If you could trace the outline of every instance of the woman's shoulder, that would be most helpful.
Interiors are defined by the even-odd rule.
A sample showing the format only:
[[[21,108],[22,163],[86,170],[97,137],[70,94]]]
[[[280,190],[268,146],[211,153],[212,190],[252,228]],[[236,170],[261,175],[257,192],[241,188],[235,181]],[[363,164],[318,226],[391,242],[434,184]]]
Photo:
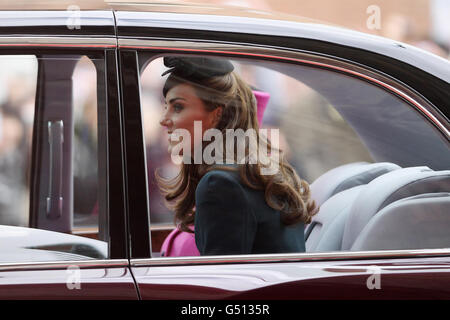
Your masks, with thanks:
[[[228,188],[232,186],[236,187],[241,185],[240,180],[239,174],[238,170],[228,167],[224,169],[218,168],[209,171],[201,178],[197,187],[197,191],[201,191],[206,188],[207,189]]]
[[[231,167],[226,167],[220,168],[213,169],[204,174],[200,180],[198,185],[207,185],[221,183],[221,182],[236,183],[240,184],[239,174],[238,170]]]

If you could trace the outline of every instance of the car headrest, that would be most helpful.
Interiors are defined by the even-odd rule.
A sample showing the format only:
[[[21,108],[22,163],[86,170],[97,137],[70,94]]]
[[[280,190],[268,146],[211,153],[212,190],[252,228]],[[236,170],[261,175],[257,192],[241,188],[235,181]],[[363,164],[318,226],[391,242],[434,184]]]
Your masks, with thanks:
[[[378,163],[356,162],[337,167],[328,171],[315,180],[310,186],[312,199],[316,201],[316,204],[320,206],[322,204],[328,199],[339,192],[361,185],[368,183],[377,177],[384,174],[402,168],[395,164],[386,162]]]
[[[450,171],[434,171],[427,167],[413,167],[393,171],[376,178],[368,184],[361,192],[353,204],[346,222],[342,243],[342,250],[349,250],[357,237],[373,216],[379,211],[391,203],[404,198],[425,193],[437,193],[450,191]]]

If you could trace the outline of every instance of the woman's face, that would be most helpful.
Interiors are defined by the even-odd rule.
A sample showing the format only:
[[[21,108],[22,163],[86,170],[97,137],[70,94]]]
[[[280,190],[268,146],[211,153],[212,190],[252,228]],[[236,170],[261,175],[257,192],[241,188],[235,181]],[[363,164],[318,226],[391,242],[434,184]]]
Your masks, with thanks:
[[[191,151],[193,155],[194,145],[201,143],[204,132],[208,129],[213,128],[216,123],[218,113],[221,108],[217,108],[212,111],[207,111],[205,104],[197,95],[194,87],[189,84],[180,84],[175,86],[167,92],[165,100],[164,110],[160,124],[168,129],[169,138],[169,146],[168,151],[171,152],[174,146],[180,142],[178,141],[170,141],[171,134],[177,129],[185,129],[190,133],[191,141]],[[201,121],[201,137],[196,137],[198,141],[194,141],[194,121]]]

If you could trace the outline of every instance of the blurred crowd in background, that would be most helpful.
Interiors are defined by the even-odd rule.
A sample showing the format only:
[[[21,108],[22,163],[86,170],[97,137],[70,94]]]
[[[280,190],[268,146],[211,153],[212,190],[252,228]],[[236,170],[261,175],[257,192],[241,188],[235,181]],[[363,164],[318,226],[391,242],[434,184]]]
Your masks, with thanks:
[[[350,128],[333,108],[306,86],[289,78],[272,74],[270,83],[264,83],[261,69],[237,68],[247,81],[260,88],[270,87],[272,96],[264,119],[264,127],[281,129],[280,145],[303,179],[311,182],[321,174],[335,166],[354,161],[371,161],[370,155]],[[450,42],[450,1],[436,0],[397,1],[395,6],[389,1],[376,1],[381,9],[381,28],[369,31],[366,26],[367,13],[364,9],[374,1],[350,0],[339,2],[329,0],[303,1],[239,0],[217,0],[208,1],[228,5],[235,5],[258,10],[285,12],[311,18],[320,22],[325,22],[379,35],[417,46],[444,58],[449,58]],[[33,56],[0,56],[0,224],[28,226],[30,160],[37,77],[37,59]],[[75,123],[74,182],[74,211],[88,217],[96,211],[98,181],[97,172],[97,137],[96,74],[94,64],[87,58],[83,58],[78,64],[74,73],[74,119]],[[163,176],[169,177],[177,174],[177,168],[171,163],[167,148],[167,138],[159,123],[162,105],[161,92],[162,80],[152,75],[163,73],[164,68],[161,61],[151,64],[151,72],[141,74],[143,116],[147,153],[151,222],[172,222],[172,216],[165,206],[154,177],[155,171],[159,168]],[[319,133],[306,130],[299,132],[299,128],[306,128],[315,121],[310,119],[320,119],[321,129]],[[335,158],[330,159],[322,152],[327,148],[334,148]],[[345,16],[359,17],[357,24]],[[331,130],[334,138],[324,139]],[[305,157],[309,159],[307,167],[303,166]],[[197,4],[207,1],[197,0]],[[296,138],[302,133],[302,139]]]
[[[24,212],[28,212],[28,197],[31,139],[32,133],[37,73],[37,62],[36,58],[29,56],[16,57],[12,56],[0,56],[0,174],[0,224],[15,224],[22,225],[27,223]]]
[[[32,55],[0,55],[0,204],[0,224],[23,226],[28,225],[31,152],[35,107],[35,101],[38,72],[38,59]],[[97,114],[96,71],[94,65],[86,56],[78,61],[72,77],[73,81],[74,146],[73,159],[74,191],[74,212],[84,214],[78,220],[83,221],[94,212],[97,199]],[[54,101],[63,108],[68,107],[64,101]]]

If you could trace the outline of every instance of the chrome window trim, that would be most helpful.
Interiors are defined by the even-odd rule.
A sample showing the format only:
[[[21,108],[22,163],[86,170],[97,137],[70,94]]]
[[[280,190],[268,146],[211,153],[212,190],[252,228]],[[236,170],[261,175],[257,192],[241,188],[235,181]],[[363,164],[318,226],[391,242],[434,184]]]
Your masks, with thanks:
[[[50,37],[42,36],[18,36],[14,37],[10,36],[0,36],[0,48],[7,47],[76,47],[109,48],[117,48],[117,41],[115,37],[88,37],[48,36]]]
[[[283,48],[245,44],[225,43],[200,41],[170,40],[164,40],[148,38],[144,39],[118,38],[118,48],[129,49],[160,50],[187,52],[236,55],[237,57],[254,58],[268,58],[285,62],[296,62],[328,69],[348,74],[373,83],[386,89],[404,100],[427,118],[443,135],[450,142],[450,125],[445,117],[428,101],[418,93],[401,82],[385,74],[378,70],[374,71],[350,61],[346,61],[340,58],[327,56],[315,53]]]
[[[190,257],[168,257],[140,259],[133,259],[130,261],[131,267],[162,266],[178,266],[199,265],[220,264],[265,263],[290,262],[306,262],[354,260],[394,259],[401,258],[413,258],[450,257],[450,249],[423,249],[419,250],[395,250],[373,251],[350,251],[344,252],[338,251],[334,252],[278,254],[267,254],[235,255],[206,256]]]
[[[92,259],[94,260],[57,261],[30,262],[28,263],[0,263],[0,272],[5,271],[16,271],[39,270],[49,270],[66,269],[70,266],[77,266],[81,269],[92,268],[101,268],[124,267],[128,267],[129,263],[127,259],[118,259],[102,260],[98,260]]]

